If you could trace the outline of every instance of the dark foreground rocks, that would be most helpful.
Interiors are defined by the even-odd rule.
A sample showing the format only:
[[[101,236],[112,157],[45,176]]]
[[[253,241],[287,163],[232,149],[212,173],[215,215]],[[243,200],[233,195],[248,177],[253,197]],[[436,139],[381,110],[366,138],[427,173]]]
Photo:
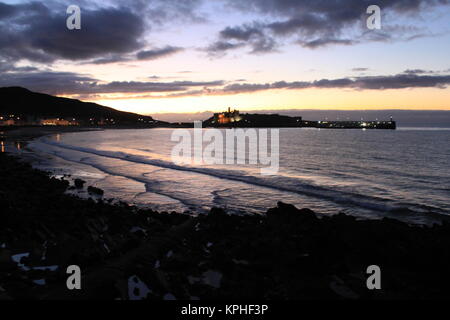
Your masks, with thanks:
[[[89,194],[93,195],[102,196],[104,195],[104,191],[102,189],[90,186],[89,186],[87,190]]]
[[[67,181],[50,178],[45,174],[2,154],[0,160],[0,299],[181,299],[185,300],[232,299],[418,299],[449,298],[450,274],[450,226],[446,224],[432,227],[412,227],[395,220],[363,221],[342,214],[318,218],[314,212],[280,203],[264,215],[230,216],[220,209],[212,209],[209,215],[194,217],[173,213],[157,213],[150,210],[140,210],[123,203],[115,206],[103,201],[83,200],[64,194],[69,185]],[[82,271],[82,291],[69,291],[66,287],[66,268],[70,265],[79,265]],[[369,291],[366,286],[366,268],[371,265],[379,265],[382,271],[382,291]]]
[[[80,179],[76,179],[75,178],[74,183],[75,188],[80,189],[82,189],[84,186],[86,182],[84,180]]]

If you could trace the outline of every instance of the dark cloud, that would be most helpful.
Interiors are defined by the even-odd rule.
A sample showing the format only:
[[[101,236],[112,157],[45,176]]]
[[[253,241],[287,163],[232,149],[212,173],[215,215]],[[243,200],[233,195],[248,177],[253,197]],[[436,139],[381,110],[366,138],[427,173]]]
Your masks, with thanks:
[[[186,91],[198,87],[217,87],[225,85],[223,81],[184,81],[162,82],[150,81],[146,82],[132,81],[115,81],[107,83],[101,83],[99,80],[87,75],[68,72],[60,72],[40,71],[38,72],[24,72],[4,73],[0,74],[0,87],[15,86],[19,86],[27,88],[34,91],[57,95],[90,95],[118,93],[150,93],[177,92]]]
[[[239,40],[244,41],[248,41],[253,38],[255,37],[259,37],[263,35],[262,31],[255,25],[256,26],[243,25],[245,26],[235,27],[228,27],[221,31],[220,34],[221,38],[226,39]]]
[[[271,37],[267,36],[264,32],[264,26],[257,23],[235,27],[228,27],[220,32],[220,39],[205,49],[212,55],[222,55],[228,51],[242,48],[248,45],[252,48],[250,52],[254,54],[271,52],[276,50],[276,41]]]
[[[283,81],[263,84],[252,84],[248,83],[240,84],[232,84],[225,86],[222,90],[223,93],[228,94],[247,93],[265,90],[280,89],[302,89],[315,88],[328,89],[335,88],[344,89],[346,88],[360,90],[379,90],[394,89],[417,88],[428,88],[432,87],[439,88],[447,88],[450,84],[450,75],[436,75],[424,76],[412,74],[401,74],[392,76],[374,76],[334,79],[325,79],[309,82],[300,81],[298,82],[287,82]]]
[[[20,67],[16,66],[13,64],[2,62],[0,60],[0,72],[28,72],[37,71],[38,69],[38,68],[31,66],[24,66]]]
[[[241,48],[246,44],[242,42],[234,43],[235,42],[222,41],[222,40],[216,42],[212,44],[206,49],[209,53],[210,55],[217,56],[223,55],[225,52],[236,49]]]
[[[109,0],[104,2],[80,0],[50,0],[39,2],[27,2],[15,4],[0,3],[0,58],[12,61],[27,60],[44,63],[50,63],[60,59],[83,61],[96,64],[113,63],[138,59],[155,59],[179,52],[180,48],[173,46],[149,47],[144,38],[151,32],[157,32],[170,24],[205,22],[202,5],[207,0],[135,0],[131,1]],[[286,41],[293,42],[305,47],[313,49],[331,45],[351,45],[364,41],[394,41],[400,39],[409,40],[427,36],[426,32],[418,28],[399,26],[384,26],[382,31],[369,31],[364,27],[367,16],[366,9],[370,4],[379,4],[383,9],[383,13],[412,14],[434,6],[450,4],[449,0],[262,0],[220,0],[226,3],[229,10],[241,10],[252,15],[252,21],[236,26],[229,26],[220,31],[217,38],[205,49],[212,55],[220,56],[228,51],[246,47],[250,53],[256,54],[274,52]],[[82,30],[70,31],[65,26],[67,15],[65,9],[73,3],[82,5]]]
[[[330,45],[352,45],[357,43],[357,41],[347,39],[343,39],[323,38],[319,38],[321,39],[317,39],[309,41],[298,41],[298,43],[302,46],[307,48],[314,49],[321,47],[324,47]]]
[[[268,53],[277,51],[276,46],[277,48],[277,44],[276,42],[273,38],[269,37],[262,37],[260,38],[255,40],[252,44],[252,48],[251,53],[255,54],[264,53]]]
[[[26,72],[4,73],[0,74],[0,87],[19,86],[39,92],[51,94],[61,94],[66,92],[77,93],[85,91],[87,86],[95,86],[95,82],[96,80],[89,76],[68,72],[59,72],[41,71],[39,72]]]
[[[138,14],[144,16],[151,25],[162,26],[172,22],[181,23],[187,22],[194,23],[202,23],[206,21],[206,19],[198,9],[205,0],[134,0],[130,1],[116,0],[112,1],[118,6],[123,6],[125,5]]]
[[[12,18],[18,15],[22,15],[22,17],[30,16],[44,15],[49,13],[51,11],[44,4],[36,1],[32,1],[25,3],[13,4],[13,5],[0,2],[0,19],[7,19]]]
[[[145,50],[138,51],[136,54],[127,54],[123,55],[117,54],[109,54],[104,57],[92,60],[87,61],[87,63],[92,64],[107,64],[114,63],[131,61],[140,60],[155,60],[163,58],[180,52],[184,50],[183,48],[170,46],[168,46],[161,48],[156,48]]]
[[[111,0],[106,3],[82,1],[56,0],[58,1],[32,2],[13,4],[7,4],[0,2],[0,59],[4,59],[14,62],[21,60],[26,60],[44,63],[49,63],[62,59],[78,61],[86,60],[90,63],[99,64],[127,61],[135,59],[137,54],[141,59],[153,59],[177,52],[181,49],[169,46],[158,49],[146,49],[146,44],[144,38],[154,26],[160,27],[167,23],[202,20],[196,11],[202,0],[155,0],[151,1],[137,0],[131,1]],[[67,15],[66,6],[79,3],[81,8],[81,30],[68,30],[66,26]]]
[[[268,24],[267,28],[277,35],[286,35],[295,33],[299,31],[302,33],[312,35],[317,35],[324,32],[333,34],[335,30],[326,16],[322,15],[307,13],[303,13],[298,16],[289,19]]]
[[[295,42],[306,48],[313,49],[330,45],[352,45],[364,41],[382,41],[411,40],[428,35],[415,28],[408,26],[386,26],[386,31],[375,31],[367,32],[366,23],[367,15],[366,11],[369,6],[375,4],[380,6],[384,15],[392,13],[397,16],[401,14],[410,15],[431,7],[449,5],[450,0],[333,0],[249,0],[245,1],[239,0],[228,0],[229,5],[247,13],[258,14],[272,18],[273,22],[267,22],[267,18],[248,24],[226,28],[219,33],[219,41],[234,39],[239,41],[239,47],[246,45],[252,48],[251,53],[274,51],[276,43],[281,43],[280,40],[294,38]],[[264,42],[273,44],[265,50],[258,50],[258,44]],[[225,51],[236,48],[223,46]],[[217,47],[213,47],[217,53]]]
[[[357,68],[353,68],[352,71],[357,72],[364,72],[369,70],[369,68],[361,67],[355,67]]]
[[[264,33],[264,27],[255,23],[252,25],[246,25],[234,27],[227,27],[219,33],[220,39],[205,49],[210,55],[221,56],[227,52],[233,50],[245,47],[249,45],[251,49],[250,53],[258,54],[259,53],[265,53],[275,51],[276,45],[275,40]]]
[[[414,75],[401,74],[395,76],[363,77],[355,79],[352,85],[355,89],[374,89],[378,90],[391,89],[418,88],[428,88],[430,87],[443,88],[447,87],[450,83],[450,75],[428,75],[430,76]]]
[[[216,86],[222,86],[224,81],[207,81],[203,82],[185,81],[161,82],[126,82],[116,81],[105,84],[99,84],[92,88],[87,88],[88,93],[106,94],[104,93],[141,93],[146,92],[150,93],[157,92],[165,92],[184,91],[188,89],[193,87]]]
[[[6,18],[11,16],[15,14],[16,12],[16,7],[14,6],[3,3],[0,3],[0,19]]]
[[[87,63],[92,64],[107,64],[120,62],[124,62],[132,60],[133,59],[129,56],[119,55],[113,54],[109,54],[104,57],[88,61],[87,62]]]
[[[420,69],[409,69],[402,72],[405,74],[433,74],[434,72],[432,71]]]
[[[389,8],[398,12],[409,13],[424,9],[431,6],[440,5],[446,5],[450,3],[450,0],[357,0],[317,0],[313,1],[307,0],[248,0],[244,1],[240,0],[228,0],[228,3],[234,7],[244,11],[248,11],[281,16],[297,16],[305,13],[322,14],[332,18],[338,21],[350,21],[361,15],[361,10],[365,13],[367,8],[371,5],[377,5],[383,8]]]
[[[163,48],[157,48],[150,50],[141,51],[137,53],[137,58],[140,60],[153,60],[172,55],[177,53],[183,50],[183,48],[170,46],[167,46]]]
[[[272,84],[254,84],[246,83],[242,84],[237,83],[229,85],[228,85],[224,87],[221,91],[221,92],[226,93],[244,93],[260,91],[265,90],[274,89],[274,87],[272,87]]]
[[[116,81],[104,83],[87,75],[65,72],[36,71],[32,72],[19,72],[1,72],[0,77],[0,87],[9,86],[21,86],[35,91],[58,95],[75,95],[95,97],[102,94],[142,94],[138,97],[155,97],[151,94],[164,94],[156,97],[177,97],[204,95],[223,95],[247,93],[278,89],[297,90],[314,88],[327,89],[381,90],[415,88],[447,88],[450,84],[450,75],[441,75],[435,74],[431,75],[411,74],[404,73],[390,76],[370,76],[333,79],[323,79],[315,81],[296,81],[292,82],[282,81],[270,83],[245,83],[239,82],[227,84],[223,81],[184,81],[158,82],[156,78],[152,78],[148,81]]]
[[[0,21],[1,32],[0,37],[0,55],[4,58],[16,61],[23,59],[41,62],[50,62],[60,59],[81,60],[99,57],[109,54],[122,54],[142,48],[144,44],[140,39],[145,30],[142,18],[125,8],[112,8],[93,10],[82,10],[82,30],[68,30],[66,26],[67,15],[65,11],[52,12],[43,4],[31,4],[29,5],[16,5],[10,15]]]
[[[450,86],[450,75],[434,76],[424,76],[400,74],[392,76],[380,76],[331,79],[323,79],[315,81],[297,81],[291,82],[281,81],[270,83],[235,83],[229,84],[221,88],[204,88],[200,90],[185,91],[167,94],[165,97],[173,98],[189,96],[216,95],[232,95],[237,94],[252,93],[269,90],[283,89],[288,90],[298,90],[315,88],[318,89],[342,89],[365,90],[379,90],[396,89],[419,88],[438,88],[443,89]]]

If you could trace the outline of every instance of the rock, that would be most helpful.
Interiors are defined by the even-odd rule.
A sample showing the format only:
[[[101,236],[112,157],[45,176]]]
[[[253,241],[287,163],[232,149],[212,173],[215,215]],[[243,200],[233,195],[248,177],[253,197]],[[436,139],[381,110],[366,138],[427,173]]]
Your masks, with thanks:
[[[11,259],[11,254],[9,250],[0,249],[0,272],[3,273],[10,272],[16,269],[16,265]]]
[[[273,208],[268,210],[266,215],[270,218],[281,218],[284,220],[294,222],[292,221],[316,220],[318,219],[316,215],[312,210],[308,209],[304,209],[298,210],[295,206],[278,201],[277,208]]]
[[[83,188],[85,183],[87,183],[84,180],[80,179],[75,179],[74,182],[75,186],[77,189],[81,189]]]
[[[97,195],[102,196],[104,195],[104,191],[101,189],[95,187],[89,186],[88,189],[87,189],[90,194],[93,194]]]
[[[203,283],[214,288],[219,289],[221,286],[221,284],[223,276],[220,272],[212,270],[207,270],[209,271],[204,272],[202,276],[203,277],[202,279]]]
[[[225,216],[227,215],[225,211],[221,208],[213,207],[210,211],[209,215],[214,216]]]
[[[177,300],[175,296],[173,294],[169,293],[168,293],[164,295],[163,300],[170,301],[172,301]]]

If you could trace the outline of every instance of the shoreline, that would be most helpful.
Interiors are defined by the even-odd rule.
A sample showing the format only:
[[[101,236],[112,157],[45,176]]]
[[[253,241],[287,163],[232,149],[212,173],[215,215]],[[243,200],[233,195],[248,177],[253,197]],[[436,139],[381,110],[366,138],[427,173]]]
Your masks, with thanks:
[[[281,202],[262,216],[229,216],[221,209],[212,209],[208,215],[190,216],[176,213],[166,214],[134,207],[124,203],[112,204],[105,200],[95,201],[76,198],[65,193],[70,184],[67,180],[52,178],[9,155],[0,154],[0,201],[3,209],[0,233],[0,299],[76,299],[143,299],[158,300],[170,298],[185,300],[257,299],[272,300],[335,299],[424,299],[450,297],[447,290],[450,279],[447,271],[450,266],[450,225],[446,223],[429,227],[412,226],[390,219],[360,221],[344,214],[318,218],[316,213],[308,209],[299,209]],[[67,265],[81,266],[83,291],[68,291],[65,286]],[[383,272],[383,290],[369,291],[366,286],[367,266],[378,264]]]
[[[67,193],[67,189],[79,189],[66,177],[56,179],[11,155],[1,153],[0,158],[0,204],[2,208],[0,231],[0,299],[75,300],[100,299],[163,300],[169,298],[184,300],[262,299],[268,300],[351,299],[427,299],[450,297],[447,291],[450,280],[447,270],[450,266],[450,224],[427,226],[412,226],[393,219],[371,220],[358,220],[354,217],[341,214],[330,217],[319,215],[308,209],[301,209],[279,202],[277,207],[270,209],[263,215],[229,215],[221,209],[213,208],[209,214],[195,216],[176,213],[160,213],[152,210],[135,207],[123,202],[114,203],[99,196],[91,196],[99,201],[78,198]],[[70,265],[80,265],[82,272],[83,290],[79,292],[66,290],[66,268]],[[382,290],[371,291],[366,288],[367,266],[379,265],[382,271]],[[28,130],[10,135],[10,139],[30,139],[53,133],[65,133],[57,130]]]

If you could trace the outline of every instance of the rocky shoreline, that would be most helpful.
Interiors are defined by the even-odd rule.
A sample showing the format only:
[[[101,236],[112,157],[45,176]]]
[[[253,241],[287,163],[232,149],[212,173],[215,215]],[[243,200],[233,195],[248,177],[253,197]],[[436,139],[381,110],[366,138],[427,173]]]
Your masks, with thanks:
[[[213,209],[208,215],[192,216],[174,213],[159,213],[105,200],[83,200],[67,194],[66,189],[76,186],[64,179],[56,179],[6,154],[0,154],[0,299],[115,299],[184,300],[257,299],[280,300],[315,299],[419,299],[450,298],[447,288],[450,284],[450,225],[446,223],[432,227],[412,226],[390,219],[375,221],[359,221],[352,217],[341,214],[331,217],[320,217],[308,209],[300,210],[288,204],[280,203],[265,215],[232,216],[220,209]],[[69,291],[66,286],[66,268],[70,265],[79,265],[82,271],[82,290]],[[367,266],[380,265],[382,272],[382,290],[371,291],[366,288]]]

